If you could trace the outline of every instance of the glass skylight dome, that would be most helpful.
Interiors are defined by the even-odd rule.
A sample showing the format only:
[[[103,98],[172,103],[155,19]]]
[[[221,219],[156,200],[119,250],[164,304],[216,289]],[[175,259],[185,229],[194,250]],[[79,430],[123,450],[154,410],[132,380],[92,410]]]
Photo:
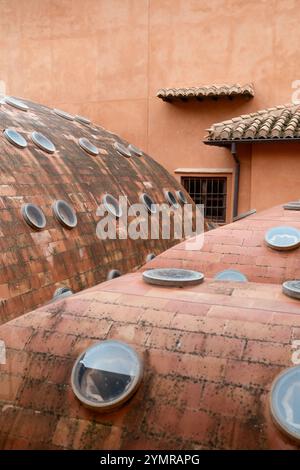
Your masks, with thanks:
[[[141,382],[143,374],[143,365],[139,356],[133,348],[122,342],[113,340],[108,340],[95,344],[89,348],[80,355],[75,363],[72,371],[71,382],[73,391],[77,398],[87,407],[96,409],[99,411],[106,411],[116,408],[131,398],[138,388]]]

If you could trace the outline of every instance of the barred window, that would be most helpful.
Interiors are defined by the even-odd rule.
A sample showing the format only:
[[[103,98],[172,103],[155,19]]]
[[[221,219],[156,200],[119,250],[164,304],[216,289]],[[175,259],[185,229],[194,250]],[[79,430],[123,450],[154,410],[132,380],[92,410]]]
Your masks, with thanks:
[[[204,214],[207,219],[220,223],[225,223],[226,219],[226,207],[227,185],[227,177],[222,177],[218,178],[214,177],[182,177],[182,184],[196,204],[204,204]]]

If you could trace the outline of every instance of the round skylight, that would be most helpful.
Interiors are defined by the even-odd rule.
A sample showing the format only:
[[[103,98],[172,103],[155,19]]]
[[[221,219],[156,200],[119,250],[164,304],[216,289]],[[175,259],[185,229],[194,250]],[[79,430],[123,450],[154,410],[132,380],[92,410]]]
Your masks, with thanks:
[[[300,201],[296,201],[294,202],[290,202],[282,206],[286,210],[295,210],[299,211],[300,209]]]
[[[227,269],[217,274],[214,279],[220,281],[225,281],[244,282],[248,282],[248,280],[246,276],[242,273],[240,271],[231,269]]]
[[[200,272],[190,270],[171,268],[161,268],[157,269],[148,270],[143,273],[143,280],[148,283],[163,286],[167,286],[180,287],[199,284],[204,280],[204,274]]]
[[[275,227],[271,229],[266,233],[265,237],[265,241],[268,246],[274,249],[279,250],[288,250],[296,248],[300,245],[300,232],[298,229],[291,227],[281,226],[279,227]]]
[[[68,287],[64,286],[56,289],[53,296],[53,300],[58,300],[71,296],[73,293],[73,291]]]
[[[148,211],[148,212],[152,213],[156,213],[156,206],[154,202],[150,196],[145,193],[143,193],[140,197],[140,201],[144,204]]]
[[[44,214],[41,208],[33,204],[29,203],[26,204],[21,207],[21,210],[23,217],[28,225],[35,229],[40,230],[46,227],[46,219]]]
[[[273,383],[270,396],[270,404],[271,414],[275,422],[280,429],[290,437],[300,442],[300,366],[295,366],[285,370],[277,376]]]
[[[56,149],[54,145],[46,136],[41,133],[34,131],[36,132],[32,132],[31,137],[32,141],[41,149],[51,154],[55,152]]]
[[[116,198],[109,194],[107,194],[103,196],[102,201],[107,211],[112,215],[117,218],[121,217],[122,213],[122,209],[119,203]]]
[[[73,116],[70,114],[64,111],[57,109],[53,109],[54,113],[61,117],[66,119],[72,121],[74,120],[74,116]]]
[[[137,147],[132,144],[129,144],[128,147],[128,149],[130,153],[135,155],[139,157],[143,156],[143,152]]]
[[[6,97],[5,100],[6,103],[13,107],[23,111],[27,111],[29,109],[27,105],[21,101],[13,97]]]
[[[92,122],[89,119],[82,116],[76,115],[75,118],[75,120],[83,124],[89,125]]]
[[[165,191],[165,196],[168,203],[172,206],[176,208],[179,207],[178,203],[174,194],[170,191]]]
[[[187,204],[187,201],[188,203],[185,193],[181,190],[180,190],[176,191],[176,193],[177,197],[181,203],[182,204]]]
[[[131,153],[129,149],[122,144],[118,143],[120,142],[115,142],[114,145],[115,150],[117,150],[119,154],[128,158],[129,157],[131,157]]]
[[[97,156],[99,153],[99,149],[86,138],[80,138],[79,140],[79,144],[81,148],[91,155]]]
[[[157,256],[153,253],[149,253],[146,257],[146,263],[149,262],[155,258]]]
[[[143,365],[140,358],[133,348],[122,342],[112,340],[108,340],[96,344],[90,347],[79,356],[73,367],[71,379],[72,388],[75,395],[83,405],[101,412],[110,410],[118,407],[130,399],[137,390],[141,382],[143,374]]]
[[[290,297],[298,299],[300,299],[300,280],[291,280],[289,281],[285,281],[282,286],[282,289],[283,293]]]
[[[16,131],[12,129],[5,129],[3,133],[7,140],[12,144],[19,148],[25,148],[27,147],[27,143],[24,137]]]
[[[115,278],[120,277],[122,275],[120,271],[115,269],[112,270],[111,269],[107,275],[107,280],[111,280]]]
[[[65,201],[61,200],[56,200],[52,206],[53,212],[57,220],[65,227],[69,229],[76,227],[77,223],[77,217],[75,212],[73,208]]]

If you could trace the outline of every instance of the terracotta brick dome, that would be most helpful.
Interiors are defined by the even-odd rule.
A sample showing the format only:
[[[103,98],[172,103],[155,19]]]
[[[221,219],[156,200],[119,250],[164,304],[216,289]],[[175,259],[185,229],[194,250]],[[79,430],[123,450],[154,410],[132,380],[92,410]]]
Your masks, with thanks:
[[[281,285],[270,283],[212,281],[207,277],[201,285],[179,288],[153,286],[142,281],[142,272],[135,272],[109,281],[22,316],[0,327],[0,339],[6,344],[6,363],[0,366],[0,448],[68,449],[297,449],[297,444],[279,431],[270,416],[269,399],[272,382],[283,369],[292,366],[292,342],[300,337],[299,300],[291,299],[282,293]],[[136,394],[118,409],[105,413],[100,413],[83,406],[73,393],[71,385],[71,372],[76,359],[88,346],[107,339],[121,340],[136,349],[144,364],[144,375]],[[279,208],[258,216],[261,226],[268,225],[270,214],[278,218]],[[247,230],[238,229],[233,246],[243,246]],[[215,229],[214,237],[223,237],[224,228]],[[173,259],[164,257],[164,265],[173,266]],[[298,218],[294,213],[289,221],[294,225]],[[210,240],[213,236],[211,232],[204,236]],[[246,220],[238,224],[245,227]]]
[[[187,250],[185,242],[176,245],[151,261],[151,268],[162,267],[171,265],[180,268],[195,269],[205,272],[206,276],[214,278],[216,274],[224,270],[231,269],[237,270],[245,274],[250,282],[281,283],[288,279],[300,278],[300,250],[278,251],[267,246],[264,239],[267,231],[273,227],[284,226],[291,226],[300,230],[300,210],[285,210],[283,204],[264,211],[257,213],[238,221],[210,231],[205,234],[203,249],[195,251]]]
[[[0,292],[1,302],[0,323],[30,310],[50,300],[58,287],[65,286],[76,292],[105,280],[110,270],[115,269],[124,274],[143,264],[149,252],[157,254],[173,244],[175,240],[99,240],[96,235],[96,226],[100,219],[96,214],[96,210],[106,192],[114,197],[127,196],[130,204],[139,202],[141,194],[146,193],[157,203],[165,202],[164,191],[182,189],[176,180],[154,160],[134,147],[124,156],[128,143],[115,135],[81,117],[74,117],[60,111],[27,101],[7,98],[0,102],[0,118],[2,129],[0,140],[0,163],[1,167],[0,182],[0,245],[1,249]],[[62,200],[67,203],[75,213],[77,224],[71,231],[58,221],[53,209],[54,202]],[[33,204],[42,210],[43,215],[30,205],[31,216],[41,223],[42,230],[35,230],[28,215],[26,224],[21,211],[24,204]]]

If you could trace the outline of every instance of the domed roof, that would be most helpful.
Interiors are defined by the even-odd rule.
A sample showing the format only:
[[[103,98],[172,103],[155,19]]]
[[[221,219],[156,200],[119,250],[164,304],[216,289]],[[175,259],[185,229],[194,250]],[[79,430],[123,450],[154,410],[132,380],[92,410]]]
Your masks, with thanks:
[[[296,449],[298,444],[283,435],[271,419],[269,403],[271,385],[279,373],[292,365],[293,340],[300,337],[299,300],[290,298],[283,294],[281,285],[269,283],[213,281],[206,277],[203,283],[182,288],[155,286],[143,282],[142,272],[135,272],[109,281],[22,316],[0,327],[0,337],[6,344],[6,363],[0,367],[1,393],[0,427],[2,431],[1,448],[69,449]],[[76,359],[90,346],[106,340],[115,340],[127,343],[139,354],[144,366],[143,378],[135,395],[118,409],[103,414],[83,406],[73,393],[71,382],[71,373]],[[243,246],[248,233],[239,228],[234,246]],[[262,228],[268,228],[271,211],[259,216]],[[164,264],[173,267],[173,258],[164,256]],[[188,259],[188,251],[182,250],[182,260]],[[224,227],[214,230],[222,236]],[[156,258],[145,266],[149,268],[156,262]],[[212,231],[204,236],[210,240]]]
[[[95,213],[105,194],[117,199],[121,196],[127,196],[129,204],[138,203],[142,194],[147,193],[157,205],[165,201],[164,190],[182,190],[180,185],[167,171],[144,152],[129,152],[132,156],[126,159],[116,148],[116,144],[127,148],[129,144],[117,136],[81,117],[72,116],[67,113],[21,99],[3,98],[0,103],[0,120],[3,131],[0,136],[0,215],[1,273],[0,290],[1,300],[0,323],[30,310],[50,300],[58,287],[65,286],[76,292],[105,280],[109,271],[116,268],[123,274],[141,266],[149,253],[157,254],[174,244],[176,240],[129,240],[100,240],[95,233],[100,217]]]

